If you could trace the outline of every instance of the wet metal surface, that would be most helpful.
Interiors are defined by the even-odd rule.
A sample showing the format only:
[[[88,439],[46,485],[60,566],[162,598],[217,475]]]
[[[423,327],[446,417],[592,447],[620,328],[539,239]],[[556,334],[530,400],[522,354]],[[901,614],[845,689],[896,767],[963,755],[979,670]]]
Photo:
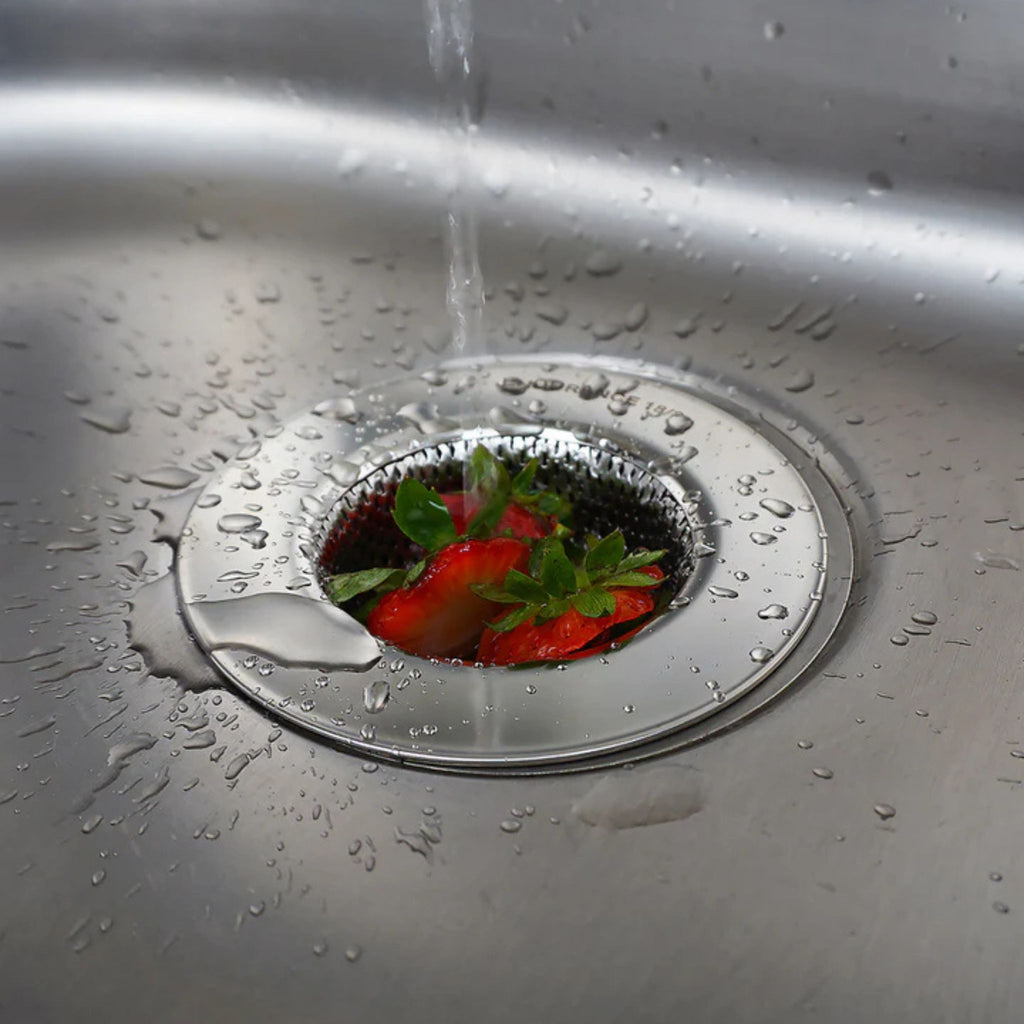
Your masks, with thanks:
[[[837,625],[853,571],[842,510],[822,480],[817,489],[831,509],[828,545],[821,511],[800,473],[818,474],[809,454],[792,462],[755,430],[753,412],[737,419],[693,378],[633,362],[527,362],[521,358],[494,365],[444,367],[420,376],[383,385],[386,407],[376,411],[369,393],[346,400],[342,418],[313,413],[291,420],[237,457],[206,486],[190,513],[178,553],[177,574],[190,630],[229,678],[271,713],[364,753],[432,766],[493,771],[547,765],[564,768],[675,733],[718,712],[779,670],[800,642],[831,588],[825,636]],[[504,442],[510,457],[523,462],[534,454],[579,467],[571,476],[584,494],[588,479],[629,481],[641,504],[665,506],[665,534],[647,539],[649,548],[685,544],[692,567],[674,597],[676,605],[625,647],[605,657],[511,670],[446,664],[376,647],[372,638],[328,603],[317,578],[320,538],[350,492],[360,494],[376,475],[405,476],[436,458],[431,452],[443,445],[462,461],[476,444],[512,428],[521,432]],[[482,430],[479,441],[444,441],[465,431]],[[544,411],[523,415],[537,394],[545,395]],[[471,389],[454,386],[469,371],[475,380]],[[838,554],[829,574],[828,547]]]
[[[802,681],[733,731],[635,768],[547,778],[481,779],[365,763],[266,716],[247,700],[201,677],[167,580],[170,546],[194,498],[240,448],[333,395],[422,371],[447,356],[439,220],[446,160],[417,4],[230,4],[38,1],[0,11],[4,80],[0,96],[0,369],[2,614],[0,618],[0,1015],[5,1021],[334,1019],[345,1016],[497,1021],[575,1016],[596,1020],[1014,1021],[1024,988],[1022,842],[1024,479],[1018,5],[1008,2],[860,4],[699,0],[691,4],[480,4],[476,35],[489,67],[484,120],[474,145],[491,343],[502,354],[565,352],[682,366],[766,415],[779,439],[814,453],[848,509],[861,560],[849,614]],[[126,623],[142,613],[157,654],[156,675],[129,646]]]

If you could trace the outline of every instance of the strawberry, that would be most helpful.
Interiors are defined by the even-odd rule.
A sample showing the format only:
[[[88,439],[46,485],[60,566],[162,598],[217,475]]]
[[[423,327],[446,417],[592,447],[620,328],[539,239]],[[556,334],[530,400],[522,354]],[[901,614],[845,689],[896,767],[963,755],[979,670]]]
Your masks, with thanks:
[[[631,587],[609,588],[607,593],[614,602],[614,611],[590,618],[571,606],[559,615],[539,623],[536,616],[504,632],[488,627],[484,630],[478,650],[478,660],[489,664],[506,665],[547,660],[573,660],[606,650],[613,642],[628,639],[641,629],[655,606],[655,599],[650,590]],[[635,569],[658,583],[665,577],[657,566],[649,565]],[[624,634],[616,633],[614,627],[628,623],[632,626]],[[500,628],[501,620],[494,624]],[[515,615],[514,611],[503,618]]]
[[[535,515],[526,508],[511,501],[505,508],[500,518],[491,531],[498,536],[509,532],[513,537],[523,539],[539,539],[551,534],[555,524],[553,517],[544,515]],[[468,492],[458,492],[439,495],[450,514],[457,534],[461,536],[467,533],[468,526],[484,505],[484,501],[478,496]]]
[[[432,558],[412,586],[396,588],[385,595],[368,615],[367,626],[378,637],[412,654],[438,658],[472,657],[477,641],[486,622],[500,610],[499,604],[480,596],[470,589],[471,585],[498,586],[512,569],[521,570],[527,566],[530,553],[528,545],[511,537],[487,540],[468,540],[447,545]]]

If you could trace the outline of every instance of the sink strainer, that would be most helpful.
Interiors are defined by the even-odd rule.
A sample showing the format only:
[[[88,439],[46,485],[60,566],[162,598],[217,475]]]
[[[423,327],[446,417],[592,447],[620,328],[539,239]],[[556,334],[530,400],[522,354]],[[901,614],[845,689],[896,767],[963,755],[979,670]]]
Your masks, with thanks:
[[[247,448],[205,489],[193,508],[178,554],[179,589],[193,633],[225,676],[268,711],[361,752],[448,770],[554,771],[624,761],[694,741],[736,721],[795,679],[831,635],[846,603],[852,569],[852,547],[842,508],[822,473],[791,441],[690,377],[639,363],[627,366],[567,360],[556,363],[505,360],[483,365],[453,365],[322,405]],[[481,442],[515,467],[537,456],[542,482],[573,497],[579,525],[600,533],[621,527],[631,546],[666,547],[672,605],[621,650],[561,665],[485,668],[432,661],[385,648],[322,595],[323,575],[404,559],[403,539],[387,517],[395,487],[408,474],[440,487],[459,487],[463,457]]]
[[[547,429],[532,435],[483,434],[456,438],[415,450],[368,475],[343,494],[334,512],[333,525],[313,542],[320,550],[320,577],[382,565],[400,566],[408,562],[412,552],[411,543],[395,525],[391,512],[398,485],[405,477],[414,477],[444,493],[463,488],[463,466],[476,445],[483,444],[514,473],[535,457],[538,461],[537,485],[567,497],[572,503],[577,531],[604,535],[620,528],[630,549],[667,550],[659,564],[668,579],[661,592],[677,591],[693,568],[693,531],[686,509],[686,496],[612,445],[587,443],[565,431]]]

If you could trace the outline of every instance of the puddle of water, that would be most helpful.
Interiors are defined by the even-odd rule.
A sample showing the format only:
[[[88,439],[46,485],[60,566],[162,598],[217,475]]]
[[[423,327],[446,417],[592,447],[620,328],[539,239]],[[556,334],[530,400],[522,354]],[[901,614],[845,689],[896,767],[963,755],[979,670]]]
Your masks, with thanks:
[[[683,766],[664,765],[647,769],[638,768],[605,776],[572,805],[573,815],[586,825],[613,830],[636,828],[683,820],[697,813],[706,805],[705,784],[696,770]]]
[[[378,643],[356,620],[330,603],[289,594],[260,594],[233,600],[200,602],[191,607],[196,624],[202,623],[207,633],[205,640],[210,649],[242,648],[262,655],[281,665],[292,667],[313,667],[325,670],[363,671],[375,664],[381,655]]]

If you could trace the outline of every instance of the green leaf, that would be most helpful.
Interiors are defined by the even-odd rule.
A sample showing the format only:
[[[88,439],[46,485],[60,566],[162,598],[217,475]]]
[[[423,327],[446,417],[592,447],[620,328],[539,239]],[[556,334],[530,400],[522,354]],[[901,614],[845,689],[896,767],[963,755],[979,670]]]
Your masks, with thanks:
[[[501,633],[508,632],[532,618],[536,614],[537,610],[536,606],[527,605],[522,608],[512,611],[496,622],[488,623],[489,628],[496,632]]]
[[[340,606],[360,594],[383,587],[393,588],[399,585],[405,575],[404,570],[389,568],[373,568],[359,571],[333,575],[325,581],[325,592],[332,603]]]
[[[629,571],[655,563],[665,556],[667,550],[660,550],[656,551],[638,551],[625,556],[620,562],[617,567],[617,571]]]
[[[512,487],[506,467],[484,445],[477,445],[470,457],[469,464],[468,480],[472,490],[487,493],[494,491],[501,491],[507,494]]]
[[[405,575],[403,586],[408,587],[413,585],[419,578],[422,574],[427,564],[427,559],[422,559],[409,568]]]
[[[568,611],[570,607],[570,601],[566,599],[557,599],[549,602],[537,611],[536,618],[537,625],[556,618]]]
[[[456,540],[456,532],[451,516],[438,493],[410,477],[403,480],[398,487],[393,515],[396,524],[412,541],[431,552],[435,551]]]
[[[572,606],[583,615],[590,618],[598,618],[615,612],[616,604],[615,598],[606,590],[595,587],[576,594],[572,599]]]
[[[540,493],[537,504],[538,511],[545,515],[553,516],[560,520],[568,518],[572,510],[571,503],[566,499],[551,491],[545,491]]]
[[[485,538],[490,536],[504,514],[508,504],[508,494],[501,491],[495,491],[489,495],[470,521],[467,526],[467,537]]]
[[[469,589],[475,594],[487,600],[505,604],[521,604],[523,599],[509,592],[502,587],[484,583],[470,584]]]
[[[575,571],[565,551],[561,541],[556,540],[548,545],[543,556],[540,568],[540,580],[547,592],[555,597],[562,597],[570,593],[575,589],[576,581]]]
[[[512,481],[511,488],[513,494],[522,497],[533,497],[530,493],[537,470],[539,466],[539,462],[537,458],[531,458]]]
[[[643,573],[637,572],[623,572],[610,577],[602,581],[601,586],[610,588],[619,587],[650,587],[659,585],[663,580],[653,578]]]
[[[613,567],[620,563],[625,553],[625,540],[620,530],[616,531],[597,541],[587,554],[585,562],[587,570],[592,571]]]
[[[504,588],[509,594],[514,595],[521,601],[529,603],[543,604],[548,598],[548,593],[540,583],[515,569],[510,569],[504,580]]]

